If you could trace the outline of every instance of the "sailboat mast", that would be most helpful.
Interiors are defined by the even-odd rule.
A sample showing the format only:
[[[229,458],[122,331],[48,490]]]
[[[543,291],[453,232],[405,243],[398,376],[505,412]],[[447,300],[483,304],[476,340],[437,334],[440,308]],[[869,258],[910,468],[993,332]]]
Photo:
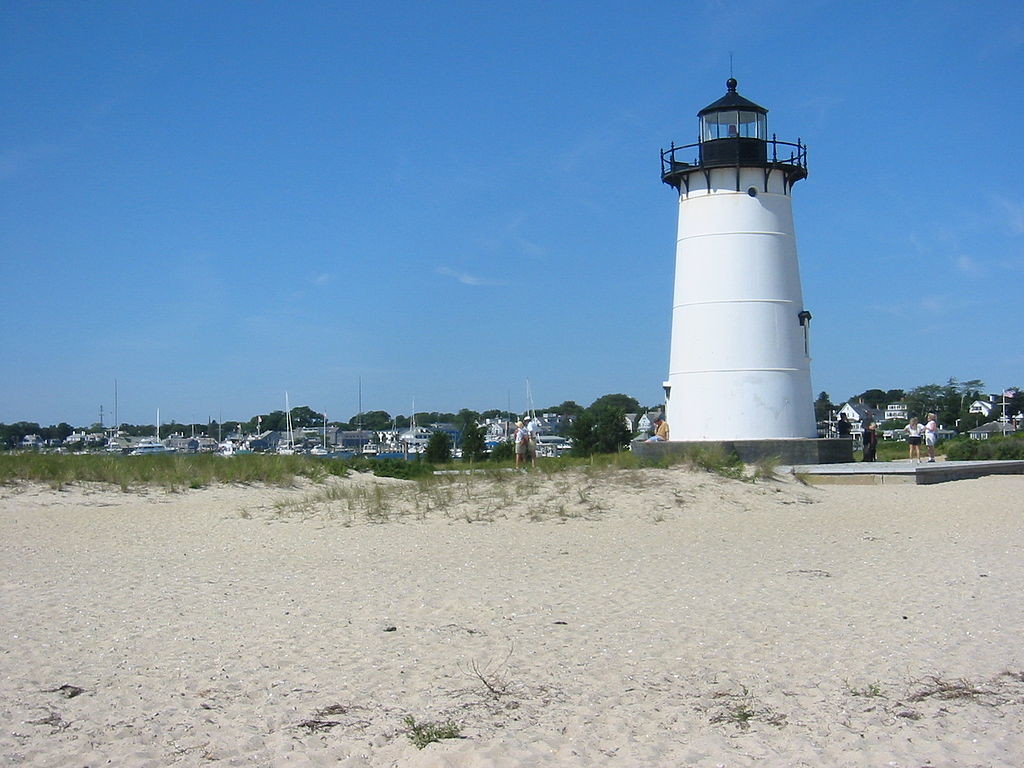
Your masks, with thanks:
[[[289,399],[288,392],[285,392],[286,404],[286,428],[288,432],[287,448],[292,448],[292,437],[293,439]]]

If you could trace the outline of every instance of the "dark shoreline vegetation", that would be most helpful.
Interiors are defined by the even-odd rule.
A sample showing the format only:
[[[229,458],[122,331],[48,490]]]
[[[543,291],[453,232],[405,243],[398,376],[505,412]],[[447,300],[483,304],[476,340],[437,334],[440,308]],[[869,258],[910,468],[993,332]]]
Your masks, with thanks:
[[[351,471],[370,472],[378,476],[414,480],[432,477],[438,470],[457,473],[473,470],[484,472],[510,472],[513,468],[512,462],[455,463],[436,465],[423,461],[357,458],[347,459],[328,459],[299,455],[253,454],[224,457],[208,454],[132,456],[92,454],[72,455],[18,452],[0,454],[0,487],[23,482],[41,483],[58,490],[73,484],[96,483],[115,486],[126,492],[137,488],[160,487],[173,491],[202,488],[218,484],[262,484],[289,488],[302,479],[321,483],[332,476],[343,477]],[[643,462],[628,451],[584,457],[539,458],[536,468],[528,471],[548,475],[576,468],[622,469],[663,468],[682,465],[735,479],[752,481],[771,479],[779,462],[769,459],[747,469],[736,457],[719,450],[708,449],[662,463]]]

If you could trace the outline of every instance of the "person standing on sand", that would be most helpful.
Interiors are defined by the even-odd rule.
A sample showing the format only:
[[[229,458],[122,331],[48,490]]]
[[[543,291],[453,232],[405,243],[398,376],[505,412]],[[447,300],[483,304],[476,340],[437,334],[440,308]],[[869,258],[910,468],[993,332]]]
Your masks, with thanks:
[[[534,416],[528,420],[526,427],[527,439],[527,454],[533,467],[536,467],[538,440],[540,428],[540,423],[536,416]]]
[[[863,448],[862,461],[869,462],[874,462],[876,459],[876,454],[878,437],[877,432],[877,426],[873,420],[868,422],[864,429],[862,438],[863,442]]]
[[[525,458],[529,452],[529,433],[521,420],[516,422],[517,429],[514,434],[515,454],[515,468],[519,470],[521,463],[525,463]]]
[[[937,435],[938,427],[935,413],[929,413],[927,422],[924,428],[925,445],[926,445],[929,457],[928,462],[931,463],[935,462],[935,448],[937,444]]]
[[[912,461],[916,460],[919,464],[921,460],[920,447],[925,427],[920,424],[917,417],[912,417],[906,428],[909,451],[908,458]]]

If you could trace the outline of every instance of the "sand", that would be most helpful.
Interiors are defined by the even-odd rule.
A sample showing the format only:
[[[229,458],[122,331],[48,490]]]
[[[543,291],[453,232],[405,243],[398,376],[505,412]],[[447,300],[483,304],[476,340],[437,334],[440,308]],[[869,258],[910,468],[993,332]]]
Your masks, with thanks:
[[[180,492],[22,486],[0,490],[0,765],[21,766],[676,766],[1018,766],[1024,763],[1024,476],[1001,476],[926,486],[805,486],[791,479],[752,483],[678,469],[450,479],[424,492],[411,483],[360,476],[287,490],[226,486]],[[418,748],[409,736],[412,724],[451,723],[461,735]]]

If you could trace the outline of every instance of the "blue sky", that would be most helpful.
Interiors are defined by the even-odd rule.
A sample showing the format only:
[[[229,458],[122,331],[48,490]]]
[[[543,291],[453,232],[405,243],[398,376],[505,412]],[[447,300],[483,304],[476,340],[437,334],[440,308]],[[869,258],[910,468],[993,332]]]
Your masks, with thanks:
[[[769,109],[769,132],[809,144],[810,177],[795,188],[794,211],[806,307],[813,313],[812,386],[838,400],[861,391],[979,378],[993,391],[1024,384],[1021,295],[1024,284],[1024,97],[1024,7],[1016,2],[651,2],[457,2],[194,2],[4,2],[0,3],[0,282],[4,287],[0,421],[93,423],[102,404],[109,424],[116,378],[120,421],[151,424],[159,407],[163,421],[233,420],[284,407],[284,396],[343,420],[357,412],[360,380],[363,409],[408,412],[525,407],[527,378],[537,407],[624,391],[647,405],[659,403],[668,362],[676,209],[675,193],[660,182],[659,149],[696,140],[696,111],[723,95],[732,57],[740,93]]]

